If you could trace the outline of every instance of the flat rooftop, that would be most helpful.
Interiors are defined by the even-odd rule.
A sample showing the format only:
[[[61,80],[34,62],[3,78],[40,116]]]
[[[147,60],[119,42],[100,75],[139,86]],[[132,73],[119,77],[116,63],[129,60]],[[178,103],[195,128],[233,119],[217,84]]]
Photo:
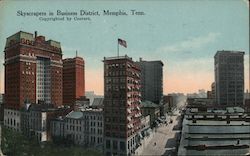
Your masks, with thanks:
[[[127,59],[132,61],[132,58],[127,56],[127,55],[123,56],[119,56],[109,57],[104,57],[104,61],[114,60],[123,59]]]
[[[191,155],[189,156],[202,155],[246,155],[250,150],[250,122],[242,121],[231,121],[228,124],[227,121],[221,121],[212,119],[208,120],[197,119],[195,124],[192,120],[188,120],[185,114],[182,125],[182,131],[180,145],[178,151],[178,156]]]

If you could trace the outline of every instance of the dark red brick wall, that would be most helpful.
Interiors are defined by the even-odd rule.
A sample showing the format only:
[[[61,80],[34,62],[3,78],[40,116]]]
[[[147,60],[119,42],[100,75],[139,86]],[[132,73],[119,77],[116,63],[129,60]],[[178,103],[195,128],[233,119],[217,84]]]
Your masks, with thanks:
[[[22,38],[20,42],[16,42],[8,47],[5,47],[5,61],[11,58],[13,60],[5,65],[5,94],[6,108],[19,109],[24,106],[24,101],[27,97],[32,103],[36,103],[36,56],[38,56],[50,58],[51,61],[62,61],[62,56],[60,48],[53,47],[46,42],[44,37],[40,37],[38,36],[36,41],[34,42],[31,41],[27,43],[22,41],[24,40]],[[51,66],[51,98],[52,104],[55,104],[57,106],[62,105],[62,67],[58,66]],[[20,56],[27,58],[32,62],[28,63],[24,62]]]
[[[85,80],[84,61],[82,58],[78,57],[74,58],[70,58],[66,59],[63,60],[63,104],[66,105],[72,105],[75,103],[76,99],[78,99],[83,96],[85,96]]]

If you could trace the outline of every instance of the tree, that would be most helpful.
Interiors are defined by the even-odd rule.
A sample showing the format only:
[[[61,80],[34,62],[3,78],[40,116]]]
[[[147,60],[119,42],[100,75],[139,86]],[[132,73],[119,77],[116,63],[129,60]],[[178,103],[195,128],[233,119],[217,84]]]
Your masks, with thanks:
[[[75,146],[69,146],[69,143],[73,140],[58,138],[58,141],[62,141],[67,144],[63,146],[61,145],[63,144],[55,144],[52,142],[38,143],[36,139],[33,137],[29,137],[29,138],[24,136],[19,132],[9,129],[5,127],[2,127],[2,143],[1,145],[3,154],[7,155],[16,156],[45,156],[43,155],[50,156],[66,156],[70,155],[74,156],[85,155],[95,156],[99,156],[103,155],[99,151],[92,149],[86,149],[81,147]]]

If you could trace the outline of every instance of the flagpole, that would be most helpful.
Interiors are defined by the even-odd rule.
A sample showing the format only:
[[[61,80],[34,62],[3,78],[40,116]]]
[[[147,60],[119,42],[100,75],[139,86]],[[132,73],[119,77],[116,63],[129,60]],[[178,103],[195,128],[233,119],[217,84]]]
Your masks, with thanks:
[[[119,58],[119,40],[117,43],[117,52]]]

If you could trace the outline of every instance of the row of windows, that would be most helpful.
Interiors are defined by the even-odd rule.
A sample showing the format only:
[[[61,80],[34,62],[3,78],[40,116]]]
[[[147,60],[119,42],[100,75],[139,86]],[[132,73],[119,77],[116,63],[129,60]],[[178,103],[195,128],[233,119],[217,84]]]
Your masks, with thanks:
[[[91,120],[90,124],[92,125],[90,126],[95,126],[95,123],[98,123],[97,126],[102,126],[102,122],[92,122],[92,120],[95,120],[102,121],[102,116],[87,116],[83,117],[86,119],[90,119]],[[82,123],[84,121],[82,120],[77,120],[71,119],[67,119],[67,122],[71,124],[78,124],[78,125]],[[89,123],[87,122],[86,122],[87,124]]]
[[[108,71],[110,72],[105,72],[105,75],[108,76],[117,76],[126,75],[126,71],[112,71],[114,72]]]
[[[102,120],[102,116],[95,116],[89,115],[91,116],[87,116],[83,117],[86,119],[95,120]]]
[[[8,115],[12,115],[17,116],[15,115],[19,116],[19,113],[14,112],[10,111],[6,111]]]
[[[82,127],[81,126],[67,125],[66,128],[66,130],[74,131],[78,132],[82,132]],[[90,128],[90,133],[95,134],[96,133],[100,135],[102,135],[102,129]],[[86,126],[85,128],[84,126],[86,132],[87,131],[88,131]],[[54,126],[55,128],[55,123]]]
[[[125,117],[107,117],[106,116],[105,121],[108,122],[121,123],[125,123],[126,119]]]
[[[29,62],[25,62],[26,65],[31,65],[31,63]]]
[[[31,75],[31,74],[34,75],[34,72],[26,71],[22,71],[22,74]]]
[[[134,65],[129,63],[125,64],[127,63],[113,63],[111,64],[106,64],[106,69],[119,69],[117,68],[121,69],[125,69],[125,67],[130,68],[132,68],[136,66]]]
[[[106,65],[106,69],[119,68],[125,68],[126,64],[125,63],[119,64],[115,63],[117,64],[108,64]]]
[[[7,118],[9,119],[5,120],[5,125],[7,125],[13,127],[14,126],[15,127],[19,127],[19,122],[16,122],[16,120],[11,118],[12,119]]]
[[[81,132],[82,128],[81,130],[81,126],[79,126],[69,125],[71,126],[67,125],[66,128],[68,130],[74,131]]]

